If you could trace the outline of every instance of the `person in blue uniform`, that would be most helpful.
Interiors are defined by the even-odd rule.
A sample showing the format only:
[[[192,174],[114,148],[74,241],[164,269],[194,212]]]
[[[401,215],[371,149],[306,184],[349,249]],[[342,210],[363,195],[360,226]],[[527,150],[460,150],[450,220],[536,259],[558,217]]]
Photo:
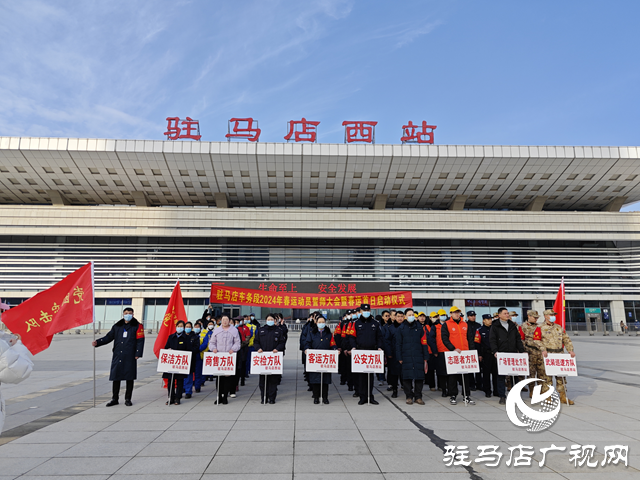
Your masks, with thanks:
[[[354,354],[353,350],[383,350],[384,342],[381,329],[380,324],[372,318],[369,304],[362,304],[359,310],[362,316],[356,320],[353,326],[351,334],[349,338],[349,355]],[[374,405],[379,405],[372,393],[374,382],[373,374],[369,373],[358,373],[352,375],[356,376],[358,383],[358,391],[360,399],[357,405],[363,405],[369,402]]]
[[[304,351],[305,355],[309,349],[316,350],[335,350],[338,348],[330,330],[326,325],[326,319],[322,316],[318,318],[317,323],[312,326],[305,339]],[[308,377],[312,388],[313,394],[314,404],[319,404],[321,395],[323,404],[329,404],[328,395],[328,387],[332,382],[331,373],[308,372]]]
[[[137,360],[143,356],[145,338],[143,325],[133,317],[134,312],[133,308],[124,308],[123,313],[123,318],[114,325],[106,336],[96,340],[91,344],[95,347],[99,347],[114,341],[112,361],[109,380],[113,382],[112,389],[112,398],[105,406],[110,407],[119,404],[119,394],[122,380],[126,382],[125,401],[125,406],[133,406],[131,401],[134,385],[134,381],[137,377]]]

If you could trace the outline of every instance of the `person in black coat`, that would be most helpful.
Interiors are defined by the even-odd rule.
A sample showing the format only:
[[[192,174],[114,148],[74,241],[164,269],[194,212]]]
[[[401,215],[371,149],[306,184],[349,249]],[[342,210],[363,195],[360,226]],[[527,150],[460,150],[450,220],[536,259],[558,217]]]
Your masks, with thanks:
[[[132,406],[131,401],[134,381],[137,377],[137,360],[143,356],[144,344],[144,327],[133,316],[134,310],[130,307],[123,309],[123,318],[114,325],[106,336],[96,340],[91,344],[96,348],[114,341],[112,361],[109,380],[113,382],[112,391],[112,400],[105,405],[109,407],[119,404],[119,394],[122,380],[126,381],[125,400],[125,406]]]
[[[184,333],[185,325],[185,321],[179,320],[176,324],[176,333],[169,336],[164,349],[184,351],[193,351],[193,341]],[[171,385],[168,385],[168,394],[169,400],[166,402],[176,405],[180,405],[180,400],[184,390],[184,380],[187,375],[183,374],[179,374],[167,373],[163,373],[163,378],[168,379]]]
[[[426,331],[422,325],[416,321],[414,311],[410,308],[405,310],[406,319],[397,330],[395,334],[395,356],[402,369],[403,379],[403,385],[406,397],[406,403],[411,405],[415,401],[417,404],[424,405],[422,398],[422,391],[424,382],[425,374],[428,370],[428,363],[429,355],[427,337]]]
[[[404,320],[404,313],[400,311],[396,313],[395,320],[387,326],[385,333],[383,330],[384,346],[385,354],[387,357],[387,381],[392,390],[392,398],[398,398],[398,382],[402,383],[402,369],[400,364],[396,355],[396,335]]]
[[[305,355],[308,349],[317,350],[335,350],[338,348],[334,340],[332,333],[326,325],[326,321],[324,317],[320,317],[317,324],[312,327],[306,337],[304,348]],[[321,395],[323,404],[329,404],[328,395],[328,387],[332,382],[331,373],[309,372],[308,374],[313,393],[314,404],[320,404],[319,399]]]
[[[316,314],[315,312],[310,314],[306,323],[302,328],[300,337],[299,342],[300,347],[303,367],[303,376],[308,385],[308,391],[312,391],[312,389],[306,369],[306,355],[304,352],[306,339],[309,333],[312,326],[315,325]]]
[[[498,352],[511,353],[524,353],[524,348],[520,333],[517,326],[511,319],[510,314],[507,308],[501,307],[498,311],[498,320],[493,321],[490,334],[490,342],[491,352],[495,358]],[[506,404],[506,398],[505,375],[497,375],[497,393],[500,398],[499,404]]]
[[[485,393],[486,397],[492,397],[492,385],[493,387],[493,393],[497,395],[497,364],[496,359],[492,353],[489,340],[492,326],[492,315],[488,314],[482,314],[483,324],[477,331],[475,341],[478,348],[479,357],[483,384],[482,389]]]
[[[477,331],[482,325],[476,321],[477,315],[475,311],[472,310],[467,312],[466,319],[471,338],[472,336],[475,340],[475,335]],[[472,383],[470,387],[470,391],[482,390],[483,386],[481,372],[477,372],[472,375],[474,381]]]
[[[184,333],[190,342],[192,354],[191,365],[189,374],[185,376],[184,383],[184,388],[185,398],[188,399],[192,397],[196,368],[197,364],[200,359],[200,341],[199,334],[194,333],[192,322],[186,322]]]
[[[266,325],[259,327],[256,332],[256,336],[254,342],[254,348],[259,353],[263,353],[264,351],[283,352],[285,348],[285,339],[281,328],[275,325],[275,317],[269,313],[266,318]],[[266,398],[265,397],[265,385],[266,375],[260,375],[259,384],[261,395],[261,403],[275,404],[275,400],[277,395],[277,387],[279,384],[282,376],[278,374],[269,375],[269,380],[267,381]]]
[[[355,321],[352,333],[349,339],[349,355],[351,355],[353,349],[360,350],[383,350],[384,342],[381,329],[380,324],[371,317],[370,305],[364,304],[360,306],[363,315]],[[374,405],[379,405],[372,393],[374,382],[373,374],[367,373],[354,373],[358,381],[358,387],[357,391],[360,398],[358,405],[363,405],[369,402]]]

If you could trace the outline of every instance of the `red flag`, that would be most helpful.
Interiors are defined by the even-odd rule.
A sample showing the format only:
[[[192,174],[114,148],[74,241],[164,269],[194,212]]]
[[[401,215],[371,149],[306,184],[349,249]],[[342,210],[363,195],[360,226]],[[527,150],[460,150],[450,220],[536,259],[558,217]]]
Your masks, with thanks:
[[[556,313],[556,322],[560,321],[559,322],[563,329],[567,329],[566,328],[565,290],[564,279],[563,277],[554,304],[553,309]]]
[[[54,334],[83,325],[94,322],[93,262],[90,262],[51,287],[17,306],[5,312],[2,316],[2,321],[12,332],[21,336],[22,341],[32,354],[36,354],[46,349],[50,346]]]
[[[187,321],[186,313],[180,287],[179,280],[175,286],[172,293],[164,318],[154,345],[154,353],[158,358],[161,349],[163,349],[166,344],[168,337],[176,331],[176,323],[180,320]]]

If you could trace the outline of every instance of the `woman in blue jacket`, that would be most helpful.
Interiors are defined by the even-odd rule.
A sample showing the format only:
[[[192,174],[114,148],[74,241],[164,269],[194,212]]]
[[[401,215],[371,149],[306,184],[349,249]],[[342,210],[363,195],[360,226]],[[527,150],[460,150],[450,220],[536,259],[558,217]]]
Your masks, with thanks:
[[[326,325],[325,317],[318,317],[316,325],[312,323],[304,340],[304,348],[305,356],[308,349],[321,350],[336,350],[337,346],[334,340],[332,333]],[[319,398],[321,394],[323,404],[329,404],[328,395],[328,388],[331,383],[331,374],[329,373],[308,372],[309,383],[311,384],[313,394],[314,404],[320,404]],[[321,376],[322,378],[322,386],[321,383]]]

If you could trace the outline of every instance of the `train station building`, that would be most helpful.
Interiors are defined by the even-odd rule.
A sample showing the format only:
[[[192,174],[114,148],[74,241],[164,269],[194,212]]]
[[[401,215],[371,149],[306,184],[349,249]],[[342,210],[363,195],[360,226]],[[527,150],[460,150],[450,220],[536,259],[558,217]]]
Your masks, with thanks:
[[[209,300],[211,283],[253,282],[264,287],[305,284],[341,285],[375,283],[387,284],[391,290],[411,290],[417,310],[427,312],[453,304],[482,315],[504,306],[519,313],[519,321],[530,307],[539,311],[552,304],[563,276],[566,284],[568,321],[586,329],[619,328],[620,321],[632,322],[640,317],[640,213],[621,213],[620,207],[640,200],[640,147],[532,146],[385,145],[204,142],[0,137],[0,298],[16,304],[45,289],[88,261],[95,261],[96,320],[108,326],[119,318],[123,305],[131,305],[149,328],[162,318],[172,289],[179,278],[190,319],[198,319]],[[219,305],[234,315],[254,312],[261,318],[260,308]],[[288,317],[305,317],[305,309],[284,311]],[[339,310],[327,312],[334,319]]]

